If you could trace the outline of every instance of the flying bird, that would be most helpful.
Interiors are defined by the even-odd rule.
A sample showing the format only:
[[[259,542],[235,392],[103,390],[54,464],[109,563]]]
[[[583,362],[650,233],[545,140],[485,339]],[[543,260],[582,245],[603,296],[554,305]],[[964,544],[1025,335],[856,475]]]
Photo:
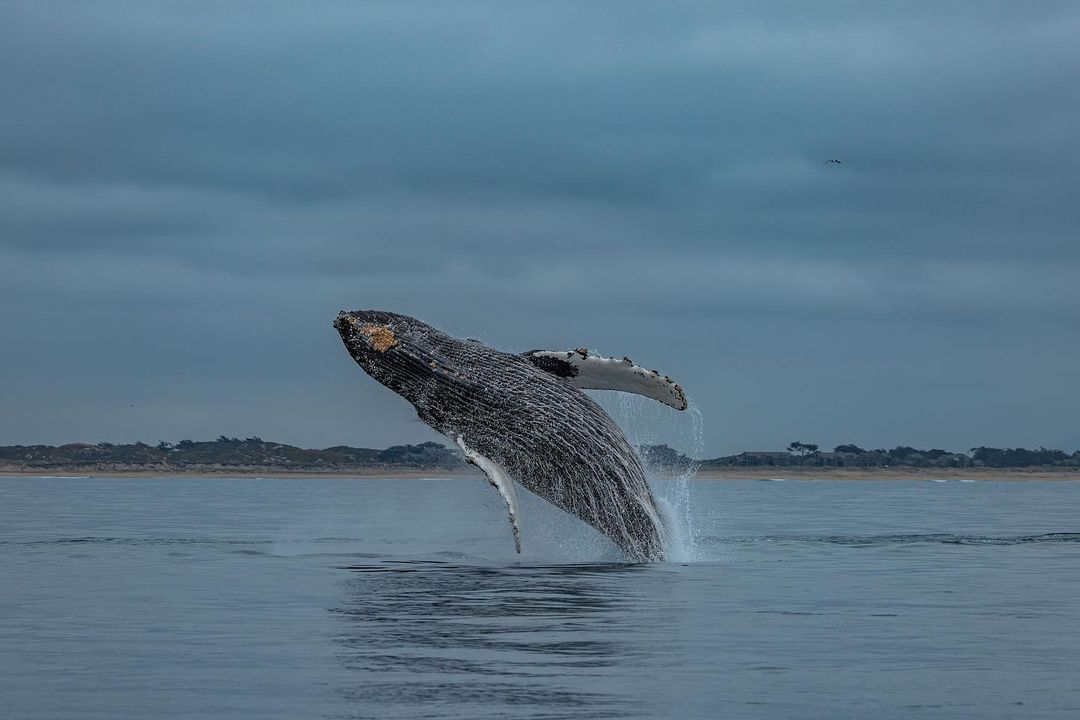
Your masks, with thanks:
[[[828,164],[833,163],[838,164],[842,164],[841,160],[835,159],[830,159],[826,161],[822,164]]]

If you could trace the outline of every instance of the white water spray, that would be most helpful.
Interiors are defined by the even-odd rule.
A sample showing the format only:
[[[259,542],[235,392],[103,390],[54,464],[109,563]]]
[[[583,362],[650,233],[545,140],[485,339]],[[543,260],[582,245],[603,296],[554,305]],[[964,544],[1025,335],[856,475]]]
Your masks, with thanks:
[[[614,392],[597,392],[595,398],[623,430],[627,438],[640,455],[652,490],[657,501],[666,533],[665,552],[668,560],[676,562],[692,562],[700,559],[696,540],[692,499],[692,480],[697,471],[697,463],[678,462],[676,458],[648,446],[665,445],[691,458],[700,457],[704,449],[703,423],[700,411],[692,402],[685,413],[675,414],[640,396]]]

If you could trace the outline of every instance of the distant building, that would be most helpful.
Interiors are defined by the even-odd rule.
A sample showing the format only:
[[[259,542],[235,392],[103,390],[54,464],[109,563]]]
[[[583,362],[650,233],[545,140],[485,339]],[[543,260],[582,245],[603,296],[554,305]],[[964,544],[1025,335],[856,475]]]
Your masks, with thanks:
[[[967,467],[971,465],[971,459],[968,455],[961,453],[946,453],[935,458],[935,464],[940,467]]]
[[[724,459],[729,461],[732,465],[755,466],[786,466],[794,464],[794,457],[790,452],[784,451],[748,451]]]

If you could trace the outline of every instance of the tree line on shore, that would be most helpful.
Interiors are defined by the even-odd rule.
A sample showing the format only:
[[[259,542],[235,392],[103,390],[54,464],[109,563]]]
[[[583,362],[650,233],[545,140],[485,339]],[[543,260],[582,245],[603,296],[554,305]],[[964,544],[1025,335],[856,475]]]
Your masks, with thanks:
[[[460,470],[465,465],[458,451],[433,442],[376,449],[341,446],[318,449],[305,449],[280,443],[267,442],[258,437],[240,438],[222,435],[212,441],[181,440],[176,442],[114,444],[103,442],[95,444],[75,443],[64,445],[0,446],[0,468],[25,469],[60,467],[138,467],[150,469],[174,469],[220,467],[244,467],[293,470],[374,469]],[[695,460],[666,445],[642,445],[639,450],[647,463],[673,469],[700,467],[706,469],[745,466],[878,467],[980,467],[999,468],[1022,467],[1080,467],[1080,449],[1071,454],[1055,449],[998,448],[981,446],[959,453],[936,449],[924,450],[902,445],[889,449],[865,449],[853,444],[842,444],[824,452],[816,444],[797,441],[780,451],[750,451],[716,458]]]
[[[832,451],[822,451],[817,444],[794,441],[784,451],[746,452],[701,462],[703,466],[760,465],[791,465],[853,467],[886,467],[895,466],[918,467],[987,467],[996,468],[1062,466],[1067,467],[1080,466],[1080,449],[1070,454],[1058,449],[999,448],[983,446],[972,448],[967,452],[954,452],[941,449],[922,449],[900,445],[890,449],[865,449],[853,444],[836,445]]]
[[[258,437],[239,438],[222,435],[216,441],[181,440],[175,443],[162,441],[154,445],[141,442],[118,444],[103,442],[95,444],[77,443],[62,445],[0,446],[0,466],[27,468],[56,467],[132,467],[167,470],[200,469],[218,467],[246,467],[279,470],[330,470],[336,468],[358,468],[455,469],[464,464],[459,453],[435,442],[426,442],[414,445],[397,445],[382,449],[337,446],[321,449],[305,449],[285,444],[265,441]]]

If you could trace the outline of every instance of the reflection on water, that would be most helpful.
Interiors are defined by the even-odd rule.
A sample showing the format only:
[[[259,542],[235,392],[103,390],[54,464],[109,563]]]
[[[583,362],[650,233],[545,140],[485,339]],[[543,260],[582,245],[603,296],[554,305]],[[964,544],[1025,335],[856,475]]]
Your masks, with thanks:
[[[381,707],[380,712],[414,710],[422,717],[499,717],[511,706],[543,711],[529,717],[606,718],[632,716],[632,706],[621,696],[603,691],[595,680],[608,666],[632,664],[641,650],[634,647],[635,628],[631,624],[645,598],[626,593],[626,576],[647,571],[645,566],[618,564],[535,567],[470,567],[452,563],[426,561],[350,566],[349,603],[332,611],[341,618],[341,632],[335,638],[343,665],[356,674],[357,684],[342,691],[361,707]]]

